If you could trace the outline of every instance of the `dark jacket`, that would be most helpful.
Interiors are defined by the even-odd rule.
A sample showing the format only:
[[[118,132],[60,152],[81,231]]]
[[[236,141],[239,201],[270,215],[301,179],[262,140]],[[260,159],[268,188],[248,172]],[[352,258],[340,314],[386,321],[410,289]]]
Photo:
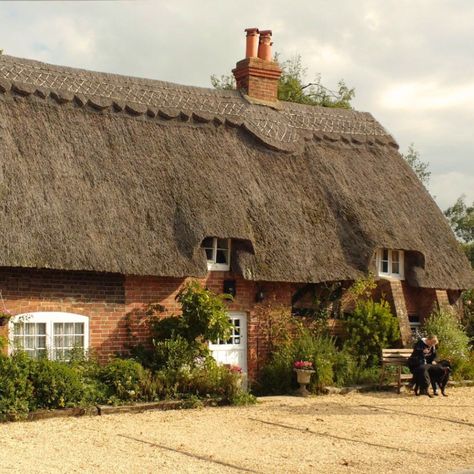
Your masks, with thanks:
[[[411,355],[408,360],[408,366],[411,370],[425,364],[431,364],[436,358],[436,346],[429,346],[420,338],[415,344]]]

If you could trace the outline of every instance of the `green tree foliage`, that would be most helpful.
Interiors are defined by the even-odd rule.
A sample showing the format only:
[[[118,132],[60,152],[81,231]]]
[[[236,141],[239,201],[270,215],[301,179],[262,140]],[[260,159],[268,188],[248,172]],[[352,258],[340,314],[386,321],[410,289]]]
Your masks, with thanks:
[[[193,341],[199,338],[209,342],[219,338],[226,339],[230,335],[231,327],[225,303],[225,299],[229,299],[229,295],[216,295],[211,291],[202,287],[198,282],[192,281],[186,285],[177,295],[177,301],[182,305],[182,316],[185,327],[185,335],[189,341]]]
[[[392,315],[389,304],[385,301],[375,302],[371,299],[366,300],[362,299],[357,302],[353,313],[347,315],[345,327],[348,335],[346,346],[359,360],[360,364],[364,362],[368,367],[376,365],[378,363],[382,348],[387,347],[399,340],[400,336],[398,320]]]
[[[466,255],[474,269],[474,201],[469,207],[465,201],[465,195],[461,195],[457,200],[454,205],[448,208],[444,213],[447,218],[450,225],[457,237],[461,241],[461,245]]]
[[[462,241],[466,243],[470,243],[474,242],[474,201],[469,207],[465,201],[465,195],[461,195],[457,200],[454,205],[448,208],[444,213],[457,237]]]
[[[220,90],[232,90],[236,88],[236,84],[235,79],[233,75],[221,75],[220,77],[215,75],[211,75],[210,79],[213,87]]]
[[[407,153],[401,155],[407,162],[411,167],[424,186],[427,187],[430,179],[431,173],[429,170],[429,163],[422,161],[420,157],[420,153],[416,150],[413,143],[411,143],[408,148]]]
[[[349,88],[342,79],[338,83],[338,89],[334,91],[324,86],[321,82],[321,75],[317,76],[314,82],[306,83],[305,77],[308,69],[303,66],[301,56],[297,55],[288,60],[279,62],[283,71],[279,81],[278,92],[278,96],[279,100],[326,107],[339,108],[344,108],[348,109],[352,108],[350,102],[355,97],[355,92],[354,88]],[[278,54],[275,58],[278,62]]]
[[[279,100],[326,107],[351,109],[351,102],[355,96],[355,92],[354,88],[349,88],[343,80],[338,81],[338,90],[334,91],[324,86],[321,82],[321,75],[317,76],[314,82],[307,83],[306,78],[307,68],[303,67],[301,56],[298,55],[288,60],[280,61],[277,53],[273,59],[281,64],[282,72],[278,86],[278,96]],[[235,89],[235,78],[231,75],[223,75],[221,76],[211,75],[211,85],[217,89],[226,90]]]
[[[463,291],[462,296],[462,300],[463,304],[462,309],[462,319],[461,321],[467,334],[470,339],[472,347],[474,344],[474,289]]]
[[[436,334],[439,340],[438,351],[438,359],[447,359],[453,364],[454,374],[457,378],[464,378],[466,371],[474,372],[471,368],[466,365],[470,363],[471,356],[469,344],[469,338],[457,317],[452,311],[443,309],[433,312],[424,325],[424,331],[428,334]]]

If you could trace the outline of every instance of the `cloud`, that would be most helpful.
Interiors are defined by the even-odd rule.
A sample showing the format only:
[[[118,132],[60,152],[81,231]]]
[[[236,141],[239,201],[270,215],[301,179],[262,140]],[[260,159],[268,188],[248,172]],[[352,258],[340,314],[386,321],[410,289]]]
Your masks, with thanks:
[[[440,208],[444,210],[453,205],[457,199],[463,194],[466,196],[466,203],[474,203],[474,174],[470,174],[470,175],[454,171],[442,174],[432,175],[430,182],[429,189],[434,196]]]
[[[423,80],[421,81],[397,84],[390,86],[382,92],[379,100],[381,107],[408,111],[412,111],[415,107],[417,112],[421,112],[452,108],[461,106],[465,108],[474,109],[474,82],[462,84],[442,84],[438,82],[429,82],[429,80]]]

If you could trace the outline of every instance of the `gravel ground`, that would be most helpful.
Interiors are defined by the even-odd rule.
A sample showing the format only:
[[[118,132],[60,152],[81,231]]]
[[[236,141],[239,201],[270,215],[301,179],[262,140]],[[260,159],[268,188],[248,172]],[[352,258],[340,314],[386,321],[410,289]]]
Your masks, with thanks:
[[[242,472],[263,473],[427,473],[434,474],[461,471],[474,467],[474,387],[449,389],[449,398],[416,397],[411,394],[380,393],[333,395],[309,398],[285,397],[265,397],[255,406],[198,409],[166,412],[152,411],[139,414],[125,414],[90,417],[56,419],[0,425],[0,472],[57,473],[75,472],[100,473],[234,473]]]

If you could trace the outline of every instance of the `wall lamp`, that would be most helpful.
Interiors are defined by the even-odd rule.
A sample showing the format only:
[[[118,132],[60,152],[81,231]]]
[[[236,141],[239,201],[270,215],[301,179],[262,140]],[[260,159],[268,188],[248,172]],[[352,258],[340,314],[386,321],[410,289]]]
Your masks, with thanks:
[[[260,287],[257,291],[256,296],[255,298],[257,303],[261,303],[265,298],[266,295],[265,294],[264,290],[261,288]]]

